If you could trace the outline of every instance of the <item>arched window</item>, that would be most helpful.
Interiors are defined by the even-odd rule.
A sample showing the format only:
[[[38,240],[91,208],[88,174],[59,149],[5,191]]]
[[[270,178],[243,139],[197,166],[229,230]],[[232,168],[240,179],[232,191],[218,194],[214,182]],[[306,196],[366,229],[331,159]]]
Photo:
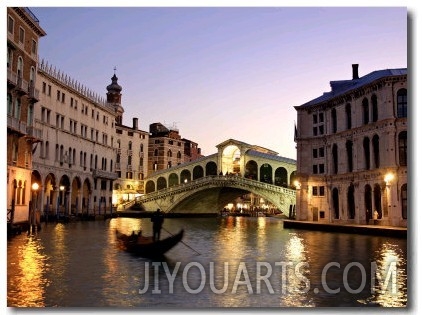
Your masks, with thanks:
[[[370,169],[370,142],[369,138],[365,137],[363,142],[364,156],[365,165],[365,169],[368,170]]]
[[[371,99],[372,109],[372,121],[375,122],[378,120],[378,110],[377,97],[376,95],[372,95]]]
[[[403,219],[407,219],[407,184],[403,184],[401,188],[401,199],[402,213],[402,217]]]
[[[346,129],[351,129],[352,125],[351,107],[351,105],[349,103],[347,104],[346,105],[345,111],[346,115]]]
[[[336,133],[337,131],[337,115],[336,110],[334,107],[331,111],[332,130],[332,133]]]
[[[22,79],[23,71],[23,60],[21,56],[18,57],[17,71],[18,79]]]
[[[374,187],[374,203],[375,209],[378,213],[378,219],[381,219],[383,215],[382,210],[382,201],[381,188],[379,184],[375,184]],[[387,213],[386,214],[387,216]]]
[[[365,192],[364,199],[366,215],[366,219],[369,220],[371,217],[372,219],[372,190],[370,185],[368,184],[366,185],[365,186]]]
[[[333,167],[333,174],[338,174],[338,149],[337,144],[334,144],[332,150]]]
[[[373,150],[374,158],[374,162],[375,168],[379,168],[380,166],[380,160],[379,143],[379,137],[378,135],[374,135],[372,140]]]
[[[363,121],[362,119],[363,124],[368,124],[369,122],[369,103],[367,98],[364,98],[362,102],[362,109]]]
[[[401,131],[398,137],[399,155],[399,165],[402,166],[407,166],[407,131]]]
[[[400,89],[397,93],[397,116],[398,118],[402,118],[407,117],[407,90],[405,89]]]
[[[169,149],[167,153],[168,158],[169,157],[172,157],[172,151]]]
[[[132,141],[129,141],[128,144],[128,150],[132,150]]]
[[[352,172],[353,170],[353,142],[350,140],[349,139],[346,143],[347,159],[347,165],[348,169],[347,170],[348,172]]]
[[[334,188],[332,192],[333,209],[334,211],[334,219],[339,219],[339,193],[337,188]]]
[[[11,94],[9,92],[7,95],[7,114],[8,116],[12,116],[13,112],[13,99]]]

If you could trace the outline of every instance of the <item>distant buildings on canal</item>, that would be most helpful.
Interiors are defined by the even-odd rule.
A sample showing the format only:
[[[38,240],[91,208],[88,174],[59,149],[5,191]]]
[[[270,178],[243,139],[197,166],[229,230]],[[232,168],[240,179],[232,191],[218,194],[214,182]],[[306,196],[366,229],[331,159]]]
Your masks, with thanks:
[[[297,184],[296,219],[335,223],[377,224],[407,227],[407,69],[395,69],[377,70],[359,78],[358,65],[353,64],[352,69],[352,76],[351,80],[330,81],[331,91],[300,106],[295,106],[298,121],[295,139],[297,146]]]

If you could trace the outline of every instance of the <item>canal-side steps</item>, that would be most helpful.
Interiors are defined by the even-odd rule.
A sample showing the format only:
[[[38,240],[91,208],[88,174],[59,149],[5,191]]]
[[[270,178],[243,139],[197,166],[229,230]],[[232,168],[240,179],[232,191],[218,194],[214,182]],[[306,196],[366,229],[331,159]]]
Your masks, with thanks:
[[[407,228],[403,227],[384,226],[374,225],[345,224],[323,223],[311,221],[303,221],[291,220],[283,219],[283,225],[285,229],[296,229],[313,230],[329,232],[335,232],[356,234],[377,235],[403,238],[407,238]]]

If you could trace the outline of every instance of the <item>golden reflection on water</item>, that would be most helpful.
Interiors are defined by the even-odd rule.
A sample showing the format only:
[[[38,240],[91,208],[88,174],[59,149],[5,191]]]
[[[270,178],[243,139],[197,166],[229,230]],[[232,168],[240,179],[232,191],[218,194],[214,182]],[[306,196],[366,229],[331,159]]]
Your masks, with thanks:
[[[45,292],[44,288],[49,285],[48,284],[43,274],[47,260],[44,255],[40,254],[41,246],[36,236],[31,235],[27,239],[27,241],[19,244],[19,248],[16,252],[20,259],[10,259],[15,262],[19,267],[8,268],[8,271],[12,269],[15,274],[8,274],[8,287],[14,290],[8,290],[8,307],[42,307],[46,305],[44,304]]]
[[[382,248],[376,253],[376,276],[373,301],[383,307],[402,307],[407,304],[407,271],[405,267],[405,262],[406,258],[400,248],[396,245],[390,243],[382,244]]]

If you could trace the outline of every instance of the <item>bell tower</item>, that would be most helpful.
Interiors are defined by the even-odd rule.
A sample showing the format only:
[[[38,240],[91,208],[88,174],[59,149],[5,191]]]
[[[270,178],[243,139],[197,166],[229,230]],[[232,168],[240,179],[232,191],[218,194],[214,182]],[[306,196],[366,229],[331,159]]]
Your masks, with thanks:
[[[108,103],[114,107],[116,114],[116,119],[115,117],[116,124],[122,125],[123,121],[123,116],[124,110],[121,104],[121,95],[122,87],[117,83],[118,79],[116,75],[116,66],[114,69],[114,74],[112,78],[111,79],[112,83],[111,84],[107,86],[107,103]]]

